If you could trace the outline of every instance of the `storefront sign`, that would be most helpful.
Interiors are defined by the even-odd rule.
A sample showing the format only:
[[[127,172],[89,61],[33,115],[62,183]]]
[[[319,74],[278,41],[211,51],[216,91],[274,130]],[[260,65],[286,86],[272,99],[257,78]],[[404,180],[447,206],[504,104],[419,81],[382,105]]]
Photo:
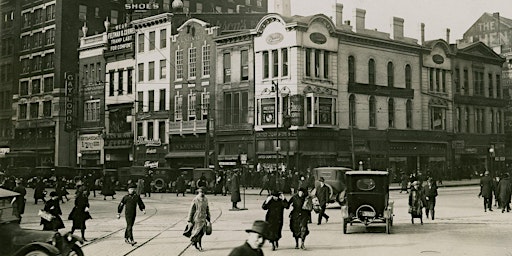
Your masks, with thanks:
[[[273,98],[263,98],[265,99],[261,99],[261,111],[262,117],[261,115],[262,124],[275,124],[275,99]]]
[[[320,33],[316,32],[312,33],[311,32],[310,37],[309,35],[311,41],[317,44],[323,44],[327,42],[327,40],[326,36]]]
[[[114,27],[113,31],[108,33],[107,35],[109,47],[109,51],[114,51],[126,49],[133,49],[133,44],[135,36],[135,28],[133,28],[131,24],[127,23],[123,23]]]
[[[282,34],[278,33],[273,33],[269,35],[268,35],[266,39],[266,42],[271,45],[274,45],[279,43],[283,40],[284,36]]]
[[[159,162],[157,161],[155,162],[147,161],[144,163],[144,167],[153,168],[158,168],[159,164]]]
[[[146,154],[156,154],[157,153],[157,149],[155,148],[147,148],[146,150]]]
[[[441,64],[444,63],[444,57],[438,54],[436,54],[432,56],[432,58],[433,62],[437,64]]]
[[[160,138],[156,139],[147,139],[143,136],[139,136],[135,144],[138,145],[153,146],[158,147],[156,146],[161,146],[161,142]]]
[[[100,151],[102,148],[102,137],[98,134],[83,134],[85,135],[80,135],[78,144],[79,146],[78,150],[81,151]]]
[[[145,2],[137,1],[132,1],[132,3],[127,3],[124,5],[126,10],[134,11],[137,12],[141,12],[151,10],[158,10],[160,7],[159,3],[153,2],[152,1],[144,3]],[[139,2],[141,3],[136,3]]]
[[[73,126],[74,118],[74,100],[75,88],[74,83],[75,83],[73,74],[69,72],[64,73],[64,79],[65,87],[66,91],[65,92],[66,97],[65,102],[65,131],[70,132],[74,130],[74,124]]]

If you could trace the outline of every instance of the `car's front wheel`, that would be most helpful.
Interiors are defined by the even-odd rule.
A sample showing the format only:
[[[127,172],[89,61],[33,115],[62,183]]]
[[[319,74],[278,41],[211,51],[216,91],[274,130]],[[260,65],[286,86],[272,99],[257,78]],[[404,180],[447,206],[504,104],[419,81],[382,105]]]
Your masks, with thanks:
[[[81,248],[81,247],[76,244],[74,244],[71,249],[71,250],[67,256],[84,256],[84,254]]]
[[[38,250],[33,250],[26,253],[25,256],[49,256],[54,255],[50,253],[46,250],[42,249],[36,249]]]

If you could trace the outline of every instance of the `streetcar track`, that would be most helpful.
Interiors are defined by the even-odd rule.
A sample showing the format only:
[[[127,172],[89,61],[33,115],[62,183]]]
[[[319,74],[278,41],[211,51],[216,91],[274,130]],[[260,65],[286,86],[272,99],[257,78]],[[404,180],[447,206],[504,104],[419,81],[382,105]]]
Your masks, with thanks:
[[[190,243],[176,256],[180,256],[184,254],[192,244]],[[222,210],[223,209],[219,208],[220,212],[216,219],[211,223],[215,223],[222,215]]]

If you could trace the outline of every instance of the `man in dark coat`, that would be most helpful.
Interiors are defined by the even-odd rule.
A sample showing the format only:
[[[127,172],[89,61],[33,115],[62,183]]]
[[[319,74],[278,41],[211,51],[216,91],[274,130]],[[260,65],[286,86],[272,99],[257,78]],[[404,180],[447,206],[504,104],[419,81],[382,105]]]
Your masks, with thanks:
[[[264,256],[263,251],[261,250],[267,238],[268,224],[267,222],[260,220],[256,220],[253,224],[252,228],[245,231],[249,233],[249,237],[244,244],[235,248],[230,252],[229,256]]]
[[[144,178],[144,187],[143,192],[144,190],[144,196],[147,197],[151,197],[151,192],[152,186],[151,188],[152,178],[152,171],[150,171]]]
[[[484,175],[480,180],[480,184],[481,190],[479,196],[481,195],[484,199],[484,211],[487,211],[488,208],[490,212],[491,210],[492,212],[492,200],[493,182],[491,177],[489,177],[489,171],[485,171]]]
[[[231,178],[231,183],[230,190],[231,194],[232,210],[238,210],[237,203],[241,201],[240,189],[240,185],[239,176],[237,172],[234,172]]]
[[[178,194],[183,194],[184,197],[185,195],[186,187],[186,183],[184,174],[182,174],[177,178],[176,185],[176,196],[180,195]]]
[[[111,196],[114,201],[115,197],[114,199],[115,192],[113,178],[113,177],[108,176],[104,176],[103,178],[103,182],[102,193],[104,197],[104,199],[105,201],[107,196]]]
[[[14,215],[19,219],[17,223],[21,223],[22,214],[24,214],[25,206],[26,201],[25,200],[26,190],[22,183],[24,181],[20,178],[15,181],[16,185],[12,191],[16,192],[20,194],[14,198],[13,201],[13,215]]]
[[[427,182],[423,188],[423,194],[425,198],[425,204],[426,208],[425,210],[427,218],[428,220],[429,216],[429,211],[433,221],[435,217],[435,210],[436,198],[438,194],[438,190],[436,182],[434,181],[432,177],[427,178]]]
[[[45,196],[45,185],[42,179],[43,178],[37,178],[37,181],[35,186],[34,193],[35,204],[37,204],[40,199],[44,202],[42,203],[46,203]]]
[[[318,214],[318,221],[317,225],[321,225],[322,217],[325,217],[327,223],[329,218],[329,217],[326,213],[325,215],[326,206],[328,202],[330,197],[330,193],[329,188],[325,185],[325,181],[323,177],[319,178],[320,185],[316,191],[316,195],[315,195],[318,199],[321,208]]]
[[[512,192],[512,186],[509,175],[508,173],[505,173],[503,178],[499,181],[497,189],[497,194],[499,198],[500,204],[502,208],[502,213],[506,212],[504,211],[510,212],[510,204]]]
[[[271,195],[267,197],[262,206],[263,209],[267,211],[265,219],[269,224],[268,234],[268,238],[272,245],[272,250],[276,250],[279,246],[278,240],[282,237],[281,233],[284,221],[283,222],[284,208],[289,209],[289,204],[285,197],[283,193],[280,193],[274,190]]]
[[[133,238],[133,226],[135,221],[136,215],[136,207],[138,206],[141,211],[145,214],[145,206],[139,195],[135,193],[136,186],[133,184],[128,187],[128,195],[125,195],[118,206],[118,212],[117,216],[118,220],[122,211],[126,205],[125,216],[127,226],[125,232],[125,242],[128,244],[135,245],[136,243]]]

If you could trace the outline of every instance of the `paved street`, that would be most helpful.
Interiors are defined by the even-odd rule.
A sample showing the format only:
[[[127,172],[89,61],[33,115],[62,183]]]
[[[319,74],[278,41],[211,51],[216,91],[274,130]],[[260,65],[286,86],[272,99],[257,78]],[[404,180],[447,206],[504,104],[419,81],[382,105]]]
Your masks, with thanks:
[[[306,242],[307,250],[294,250],[294,242],[288,227],[288,216],[289,211],[285,211],[285,223],[279,249],[273,253],[268,243],[264,248],[265,255],[433,255],[512,255],[512,246],[509,235],[512,231],[512,213],[500,213],[502,211],[484,212],[482,200],[477,197],[479,189],[477,186],[465,187],[440,188],[437,205],[436,220],[424,220],[425,225],[416,224],[412,225],[407,210],[407,194],[391,191],[391,200],[395,200],[395,217],[391,235],[385,234],[384,226],[380,224],[372,225],[366,229],[361,225],[355,224],[349,228],[349,234],[343,235],[339,208],[332,206],[326,211],[331,217],[328,223],[320,226],[310,224],[310,233]],[[245,229],[251,227],[253,220],[264,219],[265,213],[260,207],[265,197],[256,195],[258,191],[249,189],[246,198],[247,211],[228,211],[231,205],[229,196],[218,196],[208,195],[213,222],[213,234],[203,238],[203,252],[198,252],[192,247],[188,247],[189,240],[181,235],[184,228],[189,205],[193,196],[189,194],[185,197],[178,197],[174,194],[153,194],[151,198],[143,198],[147,206],[147,215],[139,213],[134,230],[135,239],[139,243],[134,247],[124,244],[124,216],[119,221],[115,217],[118,202],[124,192],[118,192],[115,200],[91,197],[91,212],[93,219],[87,222],[86,236],[90,241],[85,244],[83,248],[86,255],[227,255],[232,248],[243,243],[246,238]],[[32,190],[27,196],[27,210],[22,223],[22,227],[41,229],[36,212],[42,205],[34,205],[32,199]],[[72,200],[62,205],[65,220],[73,205]],[[70,229],[71,225],[70,221],[66,221],[66,231]],[[313,213],[313,220],[318,216]]]

